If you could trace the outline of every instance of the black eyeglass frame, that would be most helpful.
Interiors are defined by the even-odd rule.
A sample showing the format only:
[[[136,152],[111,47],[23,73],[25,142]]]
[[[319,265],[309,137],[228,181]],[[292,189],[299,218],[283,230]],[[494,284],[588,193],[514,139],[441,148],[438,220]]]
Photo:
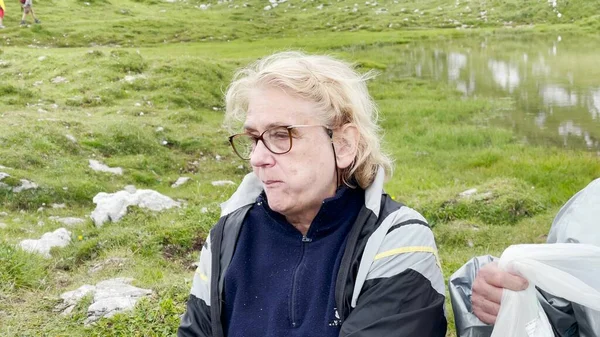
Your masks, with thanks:
[[[254,139],[255,145],[258,144],[259,139],[263,144],[267,150],[274,154],[278,155],[285,154],[291,151],[293,147],[293,141],[292,130],[298,128],[317,127],[321,127],[325,128],[328,136],[331,140],[333,136],[333,130],[329,127],[325,125],[320,124],[308,125],[300,125],[282,125],[273,127],[268,129],[264,131],[257,137],[252,135],[248,133],[244,133],[236,134],[229,136],[229,141],[235,153],[243,160],[249,160],[252,153],[246,158],[238,152],[235,146],[234,141],[235,137],[247,137],[249,136]],[[289,146],[288,150],[281,152],[273,151],[265,141],[263,137],[265,133],[274,129],[283,127],[287,129],[288,133],[289,142]]]

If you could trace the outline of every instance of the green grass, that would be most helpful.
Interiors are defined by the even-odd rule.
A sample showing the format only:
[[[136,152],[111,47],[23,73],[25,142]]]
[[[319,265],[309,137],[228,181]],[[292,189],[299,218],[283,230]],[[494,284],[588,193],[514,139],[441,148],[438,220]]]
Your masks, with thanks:
[[[17,27],[20,14],[16,4],[10,1],[4,24],[9,28],[0,31],[0,163],[11,176],[2,181],[14,187],[23,178],[37,183],[41,188],[16,194],[0,188],[0,222],[7,224],[0,232],[0,336],[173,336],[190,288],[194,262],[209,229],[218,218],[219,206],[236,188],[211,186],[213,180],[231,180],[239,183],[250,167],[236,158],[228,146],[227,133],[222,127],[223,93],[236,68],[273,51],[295,49],[331,54],[356,63],[360,70],[376,69],[381,74],[368,86],[381,109],[385,147],[397,161],[394,178],[386,184],[387,193],[422,212],[434,227],[446,278],[475,254],[500,254],[509,244],[543,242],[554,214],[570,196],[600,174],[596,152],[528,144],[511,129],[494,122],[500,116],[517,109],[512,99],[467,98],[443,83],[406,76],[397,49],[409,43],[485,37],[499,40],[530,39],[532,44],[545,33],[581,35],[598,29],[598,1],[571,0],[568,5],[559,0],[560,19],[546,1],[461,1],[425,0],[388,1],[367,8],[363,1],[353,13],[354,2],[344,1],[326,3],[291,0],[265,12],[266,1],[212,3],[208,10],[199,10],[200,1],[168,3],[160,1],[55,0],[35,2],[36,13],[44,23],[39,26]],[[93,208],[92,198],[99,192],[114,192],[128,185],[155,190],[185,202],[185,207],[157,213],[135,208],[120,222],[96,229],[91,221],[71,227],[73,242],[68,248],[53,250],[51,259],[46,260],[13,248],[22,239],[38,237],[61,226],[48,216],[88,216]],[[69,317],[53,311],[61,293],[116,276],[134,277],[134,285],[154,289],[154,295],[140,302],[134,311],[84,327],[87,298]],[[122,176],[94,172],[87,166],[90,158],[125,170]],[[89,269],[112,256],[128,259],[122,266],[111,266],[92,274]],[[468,199],[458,197],[459,193],[472,187],[487,195]],[[180,176],[190,176],[191,181],[175,190],[169,186]],[[51,203],[66,203],[66,209],[52,209]],[[382,6],[387,13],[374,14]],[[452,323],[448,336],[455,336]]]

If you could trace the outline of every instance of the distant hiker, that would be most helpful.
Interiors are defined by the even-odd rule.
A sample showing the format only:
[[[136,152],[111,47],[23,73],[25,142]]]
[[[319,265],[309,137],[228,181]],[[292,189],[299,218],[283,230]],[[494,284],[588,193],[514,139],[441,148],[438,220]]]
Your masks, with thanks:
[[[28,23],[25,21],[27,13],[28,14],[32,14],[31,15],[33,18],[35,23],[37,23],[38,24],[42,22],[40,20],[36,18],[32,5],[32,0],[20,0],[22,7],[23,13],[22,18],[20,23],[21,25],[25,25]]]
[[[3,25],[3,20],[5,11],[5,7],[6,8],[3,0],[0,0],[0,29],[6,28]]]

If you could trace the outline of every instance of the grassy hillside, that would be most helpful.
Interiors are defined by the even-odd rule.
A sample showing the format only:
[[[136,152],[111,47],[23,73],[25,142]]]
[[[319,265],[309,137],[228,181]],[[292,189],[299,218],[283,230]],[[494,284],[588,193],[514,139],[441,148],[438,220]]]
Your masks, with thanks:
[[[330,54],[355,62],[361,70],[377,69],[381,75],[369,85],[382,111],[386,148],[396,159],[395,177],[385,186],[388,193],[422,212],[433,224],[446,277],[473,255],[500,253],[510,243],[543,242],[554,213],[570,196],[600,174],[597,152],[528,145],[511,131],[491,123],[501,112],[515,108],[510,100],[466,99],[445,84],[398,75],[404,65],[396,48],[407,43],[484,35],[540,34],[553,30],[570,30],[581,35],[598,29],[600,2],[584,0],[559,1],[556,8],[546,1],[388,1],[377,3],[288,1],[266,11],[267,1],[178,1],[38,0],[34,7],[43,24],[20,28],[17,1],[9,1],[4,30],[0,30],[0,164],[11,177],[2,181],[12,186],[25,179],[35,182],[40,188],[17,193],[0,188],[0,272],[0,336],[173,336],[188,294],[199,249],[219,213],[219,205],[235,190],[235,186],[212,186],[212,180],[231,180],[238,183],[250,168],[233,154],[227,143],[227,132],[222,129],[223,93],[236,67],[276,50],[297,49]],[[157,213],[134,207],[122,221],[96,228],[91,221],[70,227],[73,243],[66,248],[54,250],[49,260],[13,248],[18,242],[63,227],[50,216],[88,216],[94,208],[92,198],[99,192],[115,192],[127,185],[152,189],[184,202],[184,207]],[[154,290],[154,295],[141,301],[134,311],[84,327],[89,298],[79,304],[71,315],[63,316],[53,310],[61,293],[111,277],[134,277],[134,285]],[[90,158],[125,170],[122,176],[96,172],[87,167]],[[457,198],[458,193],[473,188],[493,192],[494,197],[468,200]],[[92,268],[114,256],[126,261],[92,273]],[[193,180],[176,189],[170,185],[181,175]],[[65,204],[66,208],[52,208],[51,204]]]
[[[357,2],[343,0],[333,1],[295,0],[276,2],[277,6],[267,10],[272,4],[265,0],[232,1],[199,1],[195,0],[166,2],[155,0],[118,1],[100,0],[41,0],[34,5],[44,25],[25,30],[17,28],[20,15],[17,1],[7,1],[8,11],[0,45],[71,47],[89,47],[97,45],[142,46],[204,41],[253,41],[259,39],[288,37],[310,39],[316,35],[338,32],[393,32],[407,29],[493,27],[529,25],[574,25],[590,30],[599,29],[600,13],[600,2],[596,0],[582,0],[558,1],[555,8],[551,2],[540,0],[529,1],[515,0],[398,0]]]

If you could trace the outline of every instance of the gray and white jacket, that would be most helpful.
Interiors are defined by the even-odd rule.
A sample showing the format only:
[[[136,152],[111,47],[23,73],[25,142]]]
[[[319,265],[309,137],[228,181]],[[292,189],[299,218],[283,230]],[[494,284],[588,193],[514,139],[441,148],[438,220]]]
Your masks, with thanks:
[[[417,211],[396,202],[383,192],[384,171],[380,168],[375,180],[365,191],[365,202],[349,234],[336,281],[335,298],[341,325],[340,336],[367,337],[405,336],[440,337],[445,336],[447,326],[444,307],[445,287],[434,237],[425,219]],[[211,231],[201,252],[199,265],[194,277],[191,293],[178,332],[178,336],[205,336],[224,337],[222,322],[222,297],[224,275],[232,258],[244,217],[262,190],[260,182],[252,172],[246,176],[236,192],[223,205],[220,219]]]

